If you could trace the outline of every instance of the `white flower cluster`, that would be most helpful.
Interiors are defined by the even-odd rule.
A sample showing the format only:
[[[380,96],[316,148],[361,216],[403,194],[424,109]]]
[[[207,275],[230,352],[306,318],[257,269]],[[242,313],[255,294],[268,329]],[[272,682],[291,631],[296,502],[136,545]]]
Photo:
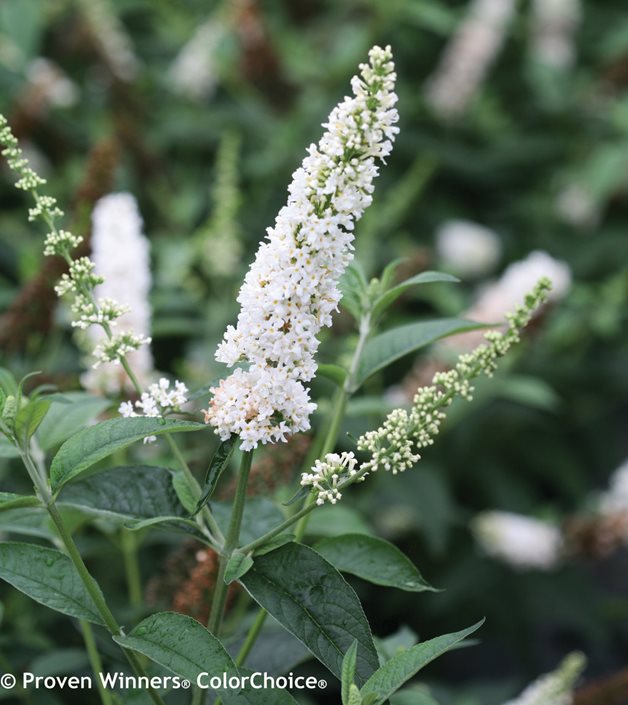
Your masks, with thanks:
[[[341,297],[337,283],[351,259],[354,224],[372,201],[373,181],[378,172],[375,159],[383,159],[390,153],[397,128],[396,95],[393,90],[396,77],[390,48],[374,47],[369,53],[369,64],[360,65],[361,76],[352,78],[353,97],[347,97],[333,110],[324,126],[327,130],[317,146],[311,145],[302,166],[294,172],[287,205],[279,212],[274,227],[268,229],[268,241],[262,244],[241,288],[238,300],[241,305],[237,326],[228,328],[215,357],[230,366],[242,361],[249,363],[248,371],[238,370],[214,390],[215,396],[207,413],[207,420],[224,439],[245,429],[242,446],[243,451],[309,428],[308,416],[314,408],[302,383],[311,380],[317,370],[314,358],[318,345],[317,335],[321,327],[331,325],[331,316]]]
[[[216,56],[218,47],[226,35],[226,26],[219,18],[211,17],[199,26],[190,39],[182,48],[170,67],[167,75],[170,87],[173,91],[190,99],[200,101],[210,98],[214,92],[219,82],[219,75]]]
[[[134,51],[131,40],[123,25],[116,14],[116,9],[109,0],[78,0],[92,33],[98,43],[109,68],[120,79],[124,81],[133,81],[139,69],[139,61]]]
[[[532,34],[532,54],[535,60],[544,65],[559,70],[568,69],[574,62],[576,52],[574,38],[574,34],[579,24],[581,13],[580,0],[534,0],[533,7]]]
[[[457,220],[444,223],[438,230],[436,234],[436,251],[444,267],[463,277],[478,277],[484,275],[493,270],[499,261],[501,254],[501,243],[497,234],[484,226],[468,221]]]
[[[150,385],[147,392],[142,393],[141,398],[134,403],[128,401],[121,404],[118,411],[125,418],[142,417],[154,418],[163,417],[172,412],[179,412],[187,402],[188,389],[184,383],[176,381],[171,389],[169,379],[160,377],[159,381]],[[157,439],[154,435],[144,438],[144,443],[150,443]]]
[[[628,458],[613,474],[611,477],[609,490],[600,497],[599,505],[601,513],[610,515],[622,512],[628,512]]]
[[[472,0],[468,14],[445,49],[443,56],[434,74],[428,81],[426,89],[426,99],[437,113],[447,119],[457,117],[463,113],[479,89],[502,45],[516,6],[516,0]]]
[[[78,317],[73,325],[86,330],[86,334],[97,360],[95,367],[82,377],[83,385],[89,390],[112,393],[131,388],[131,383],[119,364],[119,357],[128,354],[128,360],[142,387],[149,380],[153,371],[152,355],[148,346],[151,321],[151,311],[148,299],[151,283],[149,242],[143,233],[143,223],[134,197],[128,193],[115,193],[106,196],[98,201],[92,213],[92,257],[94,273],[101,278],[93,291],[98,305],[94,307],[89,301],[77,296],[74,306]],[[93,325],[104,321],[115,327],[116,331],[111,340],[102,327]]]
[[[472,524],[472,529],[476,539],[487,554],[503,561],[514,567],[522,569],[531,568],[550,570],[558,564],[563,547],[563,540],[560,530],[552,524],[522,515],[500,511],[488,511],[477,515]]]
[[[565,659],[557,670],[543,676],[526,688],[520,696],[503,705],[570,705],[574,702],[573,693],[575,684],[584,669],[586,662],[585,658],[581,653],[575,652],[565,658]]]
[[[342,454],[330,453],[325,456],[323,460],[317,460],[311,473],[302,473],[301,485],[305,487],[309,486],[317,490],[318,494],[316,504],[321,505],[326,502],[334,504],[343,497],[337,484],[343,480],[357,475],[357,460],[352,452]]]

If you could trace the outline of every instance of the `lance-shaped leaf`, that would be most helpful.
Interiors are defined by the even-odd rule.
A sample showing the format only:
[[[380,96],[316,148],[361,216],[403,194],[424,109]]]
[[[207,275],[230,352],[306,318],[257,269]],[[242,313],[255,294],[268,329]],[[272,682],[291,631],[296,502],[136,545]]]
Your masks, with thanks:
[[[377,300],[373,306],[372,313],[373,317],[377,317],[382,313],[396,300],[407,291],[412,288],[423,284],[444,282],[451,283],[456,283],[460,280],[451,275],[445,273],[433,271],[424,271],[400,283],[384,292]]]
[[[48,412],[51,405],[51,401],[45,398],[40,398],[28,402],[18,413],[15,420],[15,437],[22,448],[26,448],[31,438],[34,434]]]
[[[356,639],[358,643],[356,666],[356,682],[361,686],[378,667],[378,660],[368,623],[356,594],[336,569],[313,549],[297,543],[289,543],[269,553],[255,558],[253,566],[240,580],[252,597],[297,638],[337,677],[341,678],[342,661],[345,653]]]
[[[102,515],[123,520],[132,519],[144,520],[159,517],[185,516],[187,512],[179,500],[173,485],[170,471],[164,468],[152,466],[130,466],[114,468],[67,485],[60,492],[58,501],[63,504],[75,506],[94,514]]]
[[[49,608],[70,616],[98,624],[104,624],[92,599],[86,589],[69,557],[59,551],[25,543],[6,542],[0,544],[0,577],[33,599]]]
[[[373,705],[381,705],[407,681],[426,665],[454,647],[460,642],[479,628],[483,624],[483,620],[470,628],[454,633],[441,636],[419,644],[409,649],[400,652],[376,671],[361,688],[361,694],[363,698]]]
[[[359,365],[355,380],[354,389],[358,388],[369,377],[377,371],[382,369],[404,356],[447,336],[484,327],[484,325],[461,319],[448,318],[421,322],[400,326],[384,332],[368,341],[361,356]]]
[[[190,617],[170,612],[161,612],[146,618],[127,635],[114,637],[115,641],[122,646],[143,654],[154,661],[195,685],[202,675],[201,685],[207,686],[211,676],[228,677],[238,675],[238,669],[220,641],[198,622]],[[241,691],[226,689],[216,689],[225,705],[295,705],[296,701],[285,691],[245,689]]]
[[[341,697],[342,705],[349,705],[351,687],[354,683],[355,670],[356,666],[357,650],[358,645],[355,639],[351,646],[347,651],[342,661],[341,684]]]
[[[67,440],[61,447],[54,458],[51,467],[51,482],[53,491],[57,492],[64,484],[73,479],[95,464],[113,453],[149,436],[162,434],[206,430],[205,424],[195,422],[154,418],[138,417],[128,418],[110,419],[80,431]]]
[[[398,588],[407,591],[417,592],[435,590],[425,580],[412,562],[394,545],[383,539],[362,534],[347,534],[323,539],[313,547],[340,571],[352,574],[375,584]]]

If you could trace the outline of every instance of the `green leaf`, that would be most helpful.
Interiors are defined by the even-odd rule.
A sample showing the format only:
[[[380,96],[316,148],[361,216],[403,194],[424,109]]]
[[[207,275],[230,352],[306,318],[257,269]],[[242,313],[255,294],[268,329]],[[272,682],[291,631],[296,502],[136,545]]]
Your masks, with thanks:
[[[104,624],[92,599],[85,588],[76,569],[68,556],[56,550],[26,543],[6,542],[0,544],[0,577],[33,599],[49,608],[74,617],[98,624]]]
[[[236,675],[237,671],[231,658],[217,638],[198,622],[192,618],[178,613],[168,612],[160,612],[143,619],[128,635],[112,637],[121,646],[141,653],[181,677],[195,683],[200,673]]]
[[[255,556],[266,554],[292,541],[296,538],[294,534],[288,533],[282,533],[270,539],[264,544],[254,551]]]
[[[311,536],[325,537],[348,533],[357,533],[370,535],[372,532],[358,511],[347,505],[338,504],[334,505],[327,504],[322,506],[310,515],[311,517],[307,527],[307,534]]]
[[[355,260],[347,269],[340,282],[340,287],[342,294],[341,304],[345,308],[353,315],[356,320],[360,320],[367,300],[367,290],[368,284],[365,276],[361,268]]]
[[[355,381],[354,390],[358,388],[369,377],[377,371],[382,369],[404,356],[447,336],[485,327],[484,325],[461,319],[448,318],[419,322],[398,327],[384,332],[376,336],[367,342],[361,356]]]
[[[194,491],[190,485],[190,483],[184,472],[179,468],[171,471],[172,477],[172,484],[179,500],[189,514],[193,513],[195,509],[197,501]]]
[[[59,396],[55,396],[49,411],[37,431],[37,437],[40,447],[44,450],[49,450],[61,444],[75,433],[89,424],[101,413],[111,406],[112,401],[81,392],[69,392]]]
[[[321,364],[318,368],[318,375],[331,380],[340,387],[343,386],[348,375],[347,371],[339,365],[331,364]]]
[[[257,539],[281,523],[285,518],[280,509],[271,500],[261,497],[250,497],[246,502],[243,514],[240,533],[240,545],[244,545]],[[215,502],[212,505],[212,513],[222,532],[226,535],[229,526],[231,513],[231,503]]]
[[[229,584],[236,580],[240,579],[253,565],[253,558],[248,554],[243,553],[236,549],[231,556],[227,564],[224,577],[224,583]]]
[[[39,506],[41,504],[39,499],[35,496],[14,494],[15,493],[0,492],[0,512],[3,511],[25,507]]]
[[[199,675],[208,674],[203,682],[207,684],[210,676],[226,674],[227,678],[239,674],[235,664],[219,640],[197,621],[181,614],[169,612],[161,612],[146,618],[127,635],[113,637],[116,642],[122,646],[139,652],[181,677],[195,684]],[[217,689],[225,705],[294,705],[295,701],[286,691],[278,690],[274,691],[246,689],[240,691]]]
[[[355,575],[374,584],[392,587],[411,592],[433,591],[435,589],[427,583],[413,563],[393,544],[383,539],[362,534],[347,534],[323,539],[313,547],[340,571]]]
[[[135,519],[150,519],[158,517],[186,517],[186,510],[180,502],[172,484],[170,471],[164,468],[152,466],[130,466],[113,468],[63,487],[58,498],[59,503],[78,507],[92,513],[122,520]]]
[[[300,486],[293,496],[285,502],[282,502],[283,506],[289,506],[295,503],[300,501],[309,495],[312,490],[311,486]]]
[[[194,510],[193,515],[197,514],[203,507],[210,498],[214,491],[218,481],[223,471],[226,467],[233,452],[238,438],[234,433],[230,438],[221,442],[213,456],[206,474],[202,494]]]
[[[426,665],[454,647],[458,643],[478,629],[482,625],[483,620],[474,626],[456,633],[441,636],[419,644],[407,650],[401,652],[383,665],[371,676],[361,689],[362,698],[375,696],[373,700],[373,705],[381,705],[407,681]]]
[[[378,668],[378,661],[369,626],[356,594],[336,569],[314,550],[301,544],[289,543],[265,555],[256,557],[253,566],[240,581],[255,600],[296,637],[337,677],[341,677],[342,658],[355,639],[359,645],[356,669],[356,680],[360,685]]]
[[[54,493],[58,491],[63,485],[111,454],[149,436],[167,433],[188,432],[207,429],[206,425],[196,422],[139,417],[110,419],[80,431],[67,440],[61,447],[52,461],[51,470],[51,482]]]
[[[14,429],[16,438],[18,442],[23,448],[27,447],[31,438],[34,434],[46,415],[51,405],[51,401],[44,398],[40,398],[28,402],[24,407],[20,409],[16,416]]]
[[[381,314],[404,293],[413,287],[424,284],[441,282],[456,283],[461,281],[452,275],[434,271],[424,271],[406,280],[391,288],[380,296],[374,304],[372,312],[373,319],[377,317]]]
[[[355,639],[345,654],[342,662],[341,677],[341,695],[342,705],[349,705],[351,687],[354,683],[356,664],[358,642]]]
[[[362,705],[362,699],[359,688],[355,684],[351,684],[347,696],[347,705]]]

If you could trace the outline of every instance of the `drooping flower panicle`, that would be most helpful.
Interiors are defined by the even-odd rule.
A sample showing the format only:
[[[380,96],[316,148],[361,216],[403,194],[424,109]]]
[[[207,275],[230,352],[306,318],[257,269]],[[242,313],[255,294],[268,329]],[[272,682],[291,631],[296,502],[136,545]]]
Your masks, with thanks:
[[[110,297],[97,299],[93,290],[103,283],[103,277],[98,274],[94,263],[87,257],[73,258],[73,251],[83,239],[57,227],[57,220],[64,215],[54,198],[40,193],[40,188],[47,182],[32,170],[4,116],[0,114],[0,144],[4,145],[3,153],[9,166],[17,175],[16,188],[30,193],[35,204],[29,211],[29,220],[41,220],[49,229],[44,246],[44,255],[49,256],[61,256],[66,262],[70,271],[63,275],[55,288],[59,296],[71,295],[72,299],[73,326],[83,330],[95,325],[100,326],[106,335],[94,350],[95,366],[108,362],[121,363],[127,354],[137,350],[151,341],[146,335],[129,330],[114,335],[112,328],[120,317],[129,311]]]
[[[352,476],[344,479],[333,488],[338,490],[356,480],[362,479],[369,473],[382,469],[397,474],[411,467],[420,460],[420,450],[433,444],[446,416],[446,410],[458,396],[470,401],[474,391],[473,380],[481,375],[492,376],[500,359],[519,341],[521,329],[527,325],[536,311],[547,299],[551,286],[549,280],[543,278],[514,313],[507,316],[508,326],[505,332],[491,331],[484,335],[486,342],[471,352],[460,356],[457,363],[451,370],[436,373],[430,386],[419,388],[414,397],[412,406],[409,411],[401,408],[393,410],[378,429],[366,432],[357,441],[357,449],[368,454],[369,458],[363,462]],[[303,473],[301,482],[304,486],[313,485],[309,474]],[[319,490],[318,500],[329,501],[331,496]],[[328,454],[322,461],[331,467],[336,461]],[[346,457],[347,453],[341,453],[341,458]]]
[[[391,151],[397,128],[396,96],[393,90],[396,77],[390,48],[374,47],[369,54],[369,63],[361,65],[361,75],[352,79],[353,96],[345,98],[332,112],[324,126],[327,130],[317,146],[311,145],[301,167],[294,172],[287,204],[280,212],[246,277],[238,298],[241,308],[236,327],[229,326],[215,357],[230,366],[240,362],[248,363],[248,370],[238,370],[213,390],[215,396],[207,413],[207,420],[224,440],[234,433],[240,434],[243,450],[254,448],[257,444],[283,440],[285,435],[309,429],[309,415],[315,408],[303,383],[312,379],[316,371],[314,358],[318,345],[317,335],[322,327],[331,325],[331,316],[340,301],[339,280],[352,257],[353,227],[372,200],[373,181],[378,172],[376,160],[383,160]]]

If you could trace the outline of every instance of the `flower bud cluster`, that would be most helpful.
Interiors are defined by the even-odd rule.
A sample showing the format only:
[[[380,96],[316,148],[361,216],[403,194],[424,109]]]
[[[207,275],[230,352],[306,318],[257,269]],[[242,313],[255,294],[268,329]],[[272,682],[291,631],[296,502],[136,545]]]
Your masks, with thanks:
[[[508,326],[505,332],[492,331],[485,334],[486,342],[470,353],[461,355],[453,369],[434,374],[432,386],[420,388],[415,395],[410,413],[399,409],[392,411],[380,428],[366,433],[358,439],[357,446],[359,450],[369,453],[371,457],[360,468],[361,474],[383,468],[394,473],[403,471],[415,464],[419,457],[416,451],[432,444],[446,416],[446,410],[457,396],[470,400],[473,393],[473,379],[483,374],[491,377],[499,361],[519,339],[519,332],[531,319],[536,309],[547,299],[551,286],[549,280],[541,279],[533,291],[527,295],[523,304],[514,313],[507,316]]]
[[[352,452],[342,454],[330,453],[325,456],[323,460],[317,460],[311,473],[302,473],[301,486],[310,486],[318,492],[316,504],[321,505],[327,501],[335,505],[342,495],[339,489],[339,481],[354,477],[357,473],[357,460]]]
[[[313,378],[317,369],[314,358],[318,345],[317,335],[322,327],[331,325],[331,315],[340,301],[339,280],[351,259],[354,224],[372,201],[373,181],[378,172],[375,159],[383,160],[390,152],[397,129],[396,95],[393,90],[396,77],[390,48],[374,47],[369,54],[369,64],[360,65],[361,77],[355,76],[351,83],[354,96],[346,98],[333,110],[324,126],[327,130],[317,146],[311,145],[302,166],[295,171],[289,190],[288,204],[281,210],[246,277],[238,298],[241,308],[236,327],[229,326],[215,356],[230,367],[241,361],[249,364],[248,370],[238,370],[213,390],[215,395],[206,419],[223,439],[247,429],[241,448],[248,451],[258,444],[283,440],[285,435],[310,428],[308,417],[314,407],[303,384]]]

